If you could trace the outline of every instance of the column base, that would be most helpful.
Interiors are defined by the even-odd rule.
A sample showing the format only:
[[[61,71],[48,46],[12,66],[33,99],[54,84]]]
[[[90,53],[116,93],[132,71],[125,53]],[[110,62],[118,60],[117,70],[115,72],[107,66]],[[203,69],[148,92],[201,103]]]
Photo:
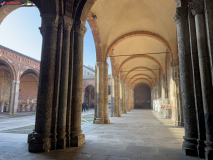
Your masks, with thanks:
[[[85,143],[85,135],[84,134],[80,134],[80,135],[72,137],[70,141],[70,147],[78,147]]]
[[[59,149],[65,149],[66,147],[66,137],[62,137],[64,138],[57,138],[57,142],[56,145],[57,143],[56,148]]]
[[[66,138],[66,147],[70,147],[70,143],[71,139],[70,134],[72,133],[68,132],[67,131]]]
[[[205,141],[206,146],[205,151],[206,151],[205,154],[205,159],[208,160],[212,160],[213,158],[213,142]]]
[[[31,152],[49,152],[49,151],[51,148],[51,142],[50,133],[48,136],[47,134],[45,135],[34,132],[33,131],[32,136],[30,133],[29,138],[31,138],[27,141],[29,141],[28,151]]]
[[[110,120],[106,120],[105,119],[104,124],[110,124]]]
[[[95,118],[93,122],[95,124],[104,124],[104,120],[101,118]]]
[[[205,159],[205,144],[203,140],[197,140],[198,144],[197,147],[198,157],[201,158]]]
[[[179,122],[178,126],[184,126],[184,122]]]
[[[184,150],[185,154],[185,155],[190,156],[198,157],[197,148],[197,139],[195,138],[189,138],[184,136],[183,139],[184,137],[184,143],[183,141],[182,149]]]
[[[57,148],[57,133],[52,133],[51,138],[51,150],[56,150]]]
[[[175,126],[179,126],[179,122],[177,120],[175,123]]]

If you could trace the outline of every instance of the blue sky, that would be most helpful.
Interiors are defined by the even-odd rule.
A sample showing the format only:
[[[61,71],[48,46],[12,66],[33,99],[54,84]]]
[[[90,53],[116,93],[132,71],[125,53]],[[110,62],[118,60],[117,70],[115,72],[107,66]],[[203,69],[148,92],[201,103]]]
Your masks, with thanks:
[[[41,56],[42,37],[38,28],[41,26],[41,19],[39,10],[35,7],[22,7],[12,12],[5,18],[0,26],[0,44],[4,46],[14,50],[38,60],[40,60]],[[96,59],[96,53],[95,46],[92,33],[88,23],[86,23],[87,31],[84,38],[84,58],[83,56],[84,65],[88,66],[89,65],[93,67],[94,68],[95,67]],[[111,66],[109,62],[109,58],[108,57],[109,69],[109,75],[111,72]]]

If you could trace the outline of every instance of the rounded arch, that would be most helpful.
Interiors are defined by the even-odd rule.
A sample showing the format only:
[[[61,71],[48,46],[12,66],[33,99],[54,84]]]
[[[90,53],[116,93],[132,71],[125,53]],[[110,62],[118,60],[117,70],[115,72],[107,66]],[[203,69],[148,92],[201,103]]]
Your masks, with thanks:
[[[98,26],[95,19],[92,17],[92,13],[90,10],[89,13],[87,17],[87,22],[89,23],[93,36],[95,44],[96,52],[96,62],[103,62],[102,45],[100,35]]]
[[[126,75],[124,81],[126,81],[127,76],[133,71],[139,69],[144,69],[148,70],[154,74],[155,76],[155,78],[157,78],[156,74],[153,72],[154,71],[149,68],[142,66],[138,66],[140,67],[136,67],[130,70]]]
[[[94,97],[95,95],[95,89],[94,91],[95,87],[92,85],[87,85],[85,88],[84,103],[89,105],[89,107],[94,107],[95,103]]]
[[[143,79],[139,78],[135,80],[134,80],[132,84],[130,84],[131,86],[132,88],[132,86],[135,82],[139,80],[143,80],[148,81],[150,84],[154,84],[152,83],[151,82],[151,81],[147,79]],[[151,86],[152,86],[153,85],[151,85]]]
[[[14,80],[15,80],[16,74],[15,68],[12,63],[9,62],[6,58],[2,57],[1,56],[0,61],[2,61],[4,65],[8,68],[9,68],[9,69],[11,73],[11,79]]]
[[[132,76],[129,81],[130,84],[130,82],[134,77],[138,76],[142,75],[140,76],[145,76],[151,79],[154,85],[154,81],[149,75],[145,74],[137,74],[133,76]]]
[[[26,75],[29,74],[35,75],[39,80],[39,72],[37,70],[33,69],[28,69],[24,71],[23,72],[20,76],[20,79]]]
[[[132,56],[124,60],[120,65],[118,71],[118,75],[123,65],[129,61],[134,59],[137,58],[146,58],[151,60],[158,64],[159,68],[160,67],[162,74],[163,72],[163,68],[158,60],[155,59],[155,58],[148,55],[136,55]]]
[[[0,10],[2,10],[0,17],[0,26],[2,22],[7,16],[8,15],[13,11],[21,7],[19,6],[21,5],[4,5],[0,7]],[[31,0],[31,2],[33,2],[39,10],[40,12],[41,14],[42,12],[42,8],[41,1],[39,0]],[[27,0],[20,0],[17,2],[27,2]],[[10,2],[14,0],[12,0],[7,0],[7,2]]]
[[[132,32],[125,34],[118,38],[113,42],[112,43],[108,48],[105,56],[105,60],[106,62],[107,58],[112,51],[113,47],[114,49],[116,45],[121,42],[129,38],[131,38],[137,36],[144,36],[156,39],[157,40],[163,44],[166,48],[166,49],[170,54],[171,58],[173,59],[172,49],[171,48],[169,44],[163,37],[158,34],[147,31],[136,31]]]

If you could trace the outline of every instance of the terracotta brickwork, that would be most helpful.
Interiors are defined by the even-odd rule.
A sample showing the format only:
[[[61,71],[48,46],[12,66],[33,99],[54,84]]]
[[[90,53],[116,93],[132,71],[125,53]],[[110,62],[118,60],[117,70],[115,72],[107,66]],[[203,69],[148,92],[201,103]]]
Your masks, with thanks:
[[[115,48],[115,46],[124,40],[137,36],[144,36],[156,39],[157,40],[163,44],[170,53],[171,57],[173,57],[172,50],[168,42],[161,36],[155,33],[150,32],[146,31],[134,31],[136,32],[131,32],[123,35],[115,40],[109,47],[106,53],[105,60],[106,61],[113,48]]]

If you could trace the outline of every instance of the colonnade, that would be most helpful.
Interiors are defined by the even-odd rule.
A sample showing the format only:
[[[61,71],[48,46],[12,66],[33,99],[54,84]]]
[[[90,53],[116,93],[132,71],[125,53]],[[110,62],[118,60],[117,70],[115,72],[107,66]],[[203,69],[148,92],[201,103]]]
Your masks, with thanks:
[[[184,119],[185,133],[183,145],[183,148],[186,154],[186,155],[197,156],[211,160],[213,157],[213,101],[212,97],[213,93],[212,84],[213,86],[213,68],[212,49],[213,43],[212,39],[213,35],[213,0],[194,0],[189,3],[189,8],[187,5],[183,5],[177,8],[174,18],[177,26],[178,46],[180,76],[181,88],[177,87],[180,91],[182,96],[183,118]]]

